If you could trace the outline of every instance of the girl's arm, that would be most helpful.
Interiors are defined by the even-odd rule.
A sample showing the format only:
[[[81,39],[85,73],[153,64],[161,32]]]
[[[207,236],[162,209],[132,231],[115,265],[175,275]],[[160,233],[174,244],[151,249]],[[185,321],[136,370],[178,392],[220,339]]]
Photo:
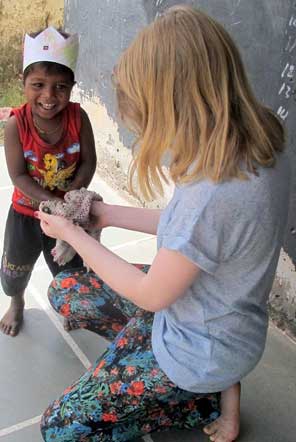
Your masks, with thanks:
[[[162,210],[154,209],[138,208],[107,204],[103,202],[93,202],[91,209],[91,213],[94,219],[94,225],[101,229],[109,226],[122,228],[155,235],[157,232],[157,228]]]
[[[86,112],[81,108],[81,119],[80,142],[80,163],[78,168],[75,174],[75,178],[71,183],[69,187],[68,191],[76,189],[83,187],[87,188],[91,181],[96,169],[97,160],[96,155],[95,144],[93,132],[90,121]]]
[[[89,266],[96,273],[115,291],[122,296],[128,299],[138,306],[146,310],[154,312],[164,309],[181,297],[190,286],[198,275],[199,269],[196,265],[187,258],[178,252],[162,248],[158,252],[150,268],[149,272],[145,274],[134,266],[128,263],[106,248],[91,237],[80,227],[74,225],[66,219],[59,217],[37,212],[38,217],[41,221],[41,226],[45,234],[51,237],[61,239],[69,243]]]
[[[4,136],[5,140],[4,141],[6,161],[9,174],[13,184],[23,192],[28,197],[38,202],[45,200],[54,199],[56,198],[51,192],[44,189],[34,180],[30,176],[27,172],[27,169],[22,147],[20,142],[16,120],[14,116],[10,117],[5,126]]]

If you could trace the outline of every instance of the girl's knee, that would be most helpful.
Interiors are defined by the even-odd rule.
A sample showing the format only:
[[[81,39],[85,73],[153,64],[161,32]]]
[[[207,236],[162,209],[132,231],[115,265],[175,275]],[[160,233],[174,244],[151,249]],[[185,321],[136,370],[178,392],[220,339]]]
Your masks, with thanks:
[[[72,271],[62,271],[55,276],[49,287],[48,292],[48,298],[50,303],[54,309],[60,314],[66,317],[70,316],[70,303],[77,290],[78,280]]]
[[[56,303],[57,295],[57,293],[55,287],[55,280],[53,280],[50,285],[48,289],[48,298],[51,305],[58,313],[59,311],[59,309]]]
[[[70,307],[66,298],[67,295],[63,293],[63,291],[58,287],[56,279],[54,279],[51,283],[48,289],[48,298],[51,305],[56,312],[64,316],[68,316],[69,311]]]
[[[48,408],[43,415],[41,421],[40,425],[40,429],[44,442],[78,442],[82,440],[86,440],[92,432],[92,428],[85,424],[79,423],[79,418],[74,423],[66,416],[62,417],[60,408],[57,408],[53,405]]]
[[[51,407],[48,407],[48,408],[44,413],[41,419],[40,426],[40,430],[44,441],[49,442],[52,435],[50,429],[50,421],[52,414],[52,412]]]

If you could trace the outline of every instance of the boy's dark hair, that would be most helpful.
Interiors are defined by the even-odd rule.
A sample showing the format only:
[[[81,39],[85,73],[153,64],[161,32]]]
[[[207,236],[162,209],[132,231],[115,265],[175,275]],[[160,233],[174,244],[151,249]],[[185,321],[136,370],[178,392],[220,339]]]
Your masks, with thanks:
[[[55,74],[68,75],[70,82],[74,84],[75,82],[74,72],[68,67],[54,62],[46,61],[42,61],[33,63],[27,67],[23,73],[23,83],[29,74],[33,72],[35,68],[43,69],[49,74]],[[71,36],[65,32],[60,28],[56,30],[66,39]],[[45,29],[42,29],[37,32],[29,34],[33,38],[37,37]]]
[[[25,82],[28,75],[33,72],[35,68],[44,69],[49,75],[52,74],[58,74],[67,75],[70,82],[74,84],[75,82],[74,72],[69,68],[68,67],[54,62],[44,61],[39,61],[41,62],[36,62],[31,64],[27,67],[23,73],[23,82]]]

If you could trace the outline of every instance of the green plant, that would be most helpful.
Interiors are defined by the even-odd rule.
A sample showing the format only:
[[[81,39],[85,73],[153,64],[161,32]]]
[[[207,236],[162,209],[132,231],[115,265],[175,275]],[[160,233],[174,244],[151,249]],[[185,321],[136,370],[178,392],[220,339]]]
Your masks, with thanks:
[[[15,107],[20,105],[24,103],[24,99],[22,83],[19,79],[15,78],[10,84],[6,83],[4,84],[0,84],[0,107]],[[5,122],[0,121],[0,145],[3,144],[4,132],[4,126]]]
[[[12,78],[17,78],[21,71],[22,59],[22,35],[17,35],[10,37],[7,41],[3,37],[3,31],[0,31],[0,84],[10,82]]]
[[[0,107],[14,107],[18,106],[24,102],[23,89],[21,80],[17,79],[16,79],[10,83],[6,83],[1,85],[0,88]]]

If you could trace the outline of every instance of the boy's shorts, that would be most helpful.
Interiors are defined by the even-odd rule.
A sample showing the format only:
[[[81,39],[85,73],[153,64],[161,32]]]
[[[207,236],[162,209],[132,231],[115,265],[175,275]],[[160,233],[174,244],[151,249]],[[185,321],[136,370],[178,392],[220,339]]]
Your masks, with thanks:
[[[56,240],[47,236],[42,232],[39,220],[16,212],[11,205],[6,223],[3,254],[1,264],[1,281],[4,292],[9,296],[14,296],[23,293],[29,282],[33,268],[42,251],[46,262],[53,276],[64,270],[72,268],[83,268],[83,261],[77,253],[72,260],[64,266],[60,266],[54,262],[50,251],[55,247]]]

